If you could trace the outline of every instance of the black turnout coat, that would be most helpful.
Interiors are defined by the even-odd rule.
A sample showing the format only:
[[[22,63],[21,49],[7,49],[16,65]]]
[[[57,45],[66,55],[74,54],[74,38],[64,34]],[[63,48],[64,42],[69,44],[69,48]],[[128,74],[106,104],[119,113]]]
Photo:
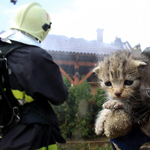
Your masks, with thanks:
[[[39,149],[43,147],[49,147],[47,146],[57,143],[55,142],[61,143],[65,143],[64,139],[61,135],[58,124],[58,120],[50,104],[59,105],[63,103],[67,98],[68,92],[63,82],[61,74],[58,65],[54,63],[54,62],[50,54],[46,51],[39,47],[34,46],[24,45],[24,46],[15,50],[8,55],[8,64],[11,69],[10,76],[10,81],[12,90],[15,97],[21,101],[25,103],[22,108],[23,111],[20,123],[16,125],[16,126],[12,128],[5,134],[1,140],[0,145],[0,150],[28,150]],[[0,48],[4,43],[0,42]]]

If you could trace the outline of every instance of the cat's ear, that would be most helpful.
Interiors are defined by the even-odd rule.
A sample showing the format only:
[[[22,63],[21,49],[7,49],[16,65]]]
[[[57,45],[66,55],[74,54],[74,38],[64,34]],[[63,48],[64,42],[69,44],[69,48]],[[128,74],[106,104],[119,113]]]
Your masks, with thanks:
[[[143,67],[147,65],[147,63],[145,62],[140,61],[136,60],[134,62],[137,67]]]
[[[93,72],[97,74],[99,74],[100,68],[98,65],[97,67],[93,69]]]

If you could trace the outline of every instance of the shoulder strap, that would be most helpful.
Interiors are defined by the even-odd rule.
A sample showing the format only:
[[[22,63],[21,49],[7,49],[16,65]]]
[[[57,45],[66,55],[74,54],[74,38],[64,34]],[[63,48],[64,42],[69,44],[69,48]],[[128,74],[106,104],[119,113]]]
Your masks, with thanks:
[[[7,44],[5,45],[1,48],[0,49],[5,57],[9,54],[14,50],[18,48],[20,48],[26,46],[25,44],[13,41],[12,44]]]
[[[2,43],[2,47],[0,49],[1,53],[0,51],[0,65],[1,69],[0,78],[0,92],[3,96],[7,102],[9,106],[12,110],[12,115],[11,119],[8,123],[4,125],[0,125],[0,129],[2,129],[8,127],[13,123],[13,124],[17,122],[19,122],[20,119],[19,114],[20,116],[19,111],[19,104],[17,100],[13,95],[13,93],[12,93],[10,84],[9,79],[7,64],[7,61],[6,56],[12,52],[14,50],[21,47],[26,46],[25,44],[20,43],[16,42],[12,42],[12,44]],[[4,88],[2,85],[4,85],[5,84]],[[5,91],[4,89],[5,86]]]
[[[6,93],[6,98],[7,96],[12,106],[15,106],[17,104],[16,101],[16,100],[13,95],[11,91],[11,88],[9,80],[9,76],[8,72],[7,61],[6,56],[12,52],[14,50],[21,47],[26,46],[25,44],[20,43],[13,41],[12,44],[7,44],[7,43],[2,46],[2,48],[0,48],[1,53],[0,58],[0,63],[1,71],[0,76],[4,76],[1,78],[4,78],[6,89],[7,90],[3,93]],[[2,82],[1,80],[0,82]]]

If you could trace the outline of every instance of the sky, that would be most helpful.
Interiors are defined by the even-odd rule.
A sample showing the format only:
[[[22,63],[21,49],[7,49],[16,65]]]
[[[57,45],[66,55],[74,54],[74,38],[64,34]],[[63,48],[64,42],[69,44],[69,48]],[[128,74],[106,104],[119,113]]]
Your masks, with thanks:
[[[116,37],[121,38],[122,42],[128,41],[132,47],[139,43],[141,44],[142,49],[150,46],[150,0],[18,0],[16,4],[10,3],[10,0],[0,0],[0,31],[3,30],[7,31],[11,26],[16,10],[22,5],[32,2],[37,2],[42,5],[43,8],[47,10],[50,16],[52,23],[52,29],[49,34],[64,35],[70,37],[79,38],[83,38],[87,40],[96,40],[97,36],[96,32],[97,28],[104,29],[103,35],[103,39],[104,43],[110,43],[114,41]]]

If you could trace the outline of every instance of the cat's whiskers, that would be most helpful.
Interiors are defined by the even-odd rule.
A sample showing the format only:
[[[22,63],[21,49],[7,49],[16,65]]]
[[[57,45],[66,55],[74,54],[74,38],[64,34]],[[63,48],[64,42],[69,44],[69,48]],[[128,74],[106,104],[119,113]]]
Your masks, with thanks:
[[[134,94],[134,95],[130,93],[129,94],[130,97],[129,98],[128,97],[129,101],[133,101],[137,102],[135,100],[139,101],[140,97],[139,99],[139,95]],[[137,97],[136,98],[136,96],[137,96]]]
[[[148,110],[137,119],[139,120],[143,119],[142,120],[146,119],[145,122],[147,119],[146,118],[150,116],[150,109]],[[144,118],[144,119],[141,118],[145,117]],[[147,115],[148,115],[148,116],[147,117]]]

